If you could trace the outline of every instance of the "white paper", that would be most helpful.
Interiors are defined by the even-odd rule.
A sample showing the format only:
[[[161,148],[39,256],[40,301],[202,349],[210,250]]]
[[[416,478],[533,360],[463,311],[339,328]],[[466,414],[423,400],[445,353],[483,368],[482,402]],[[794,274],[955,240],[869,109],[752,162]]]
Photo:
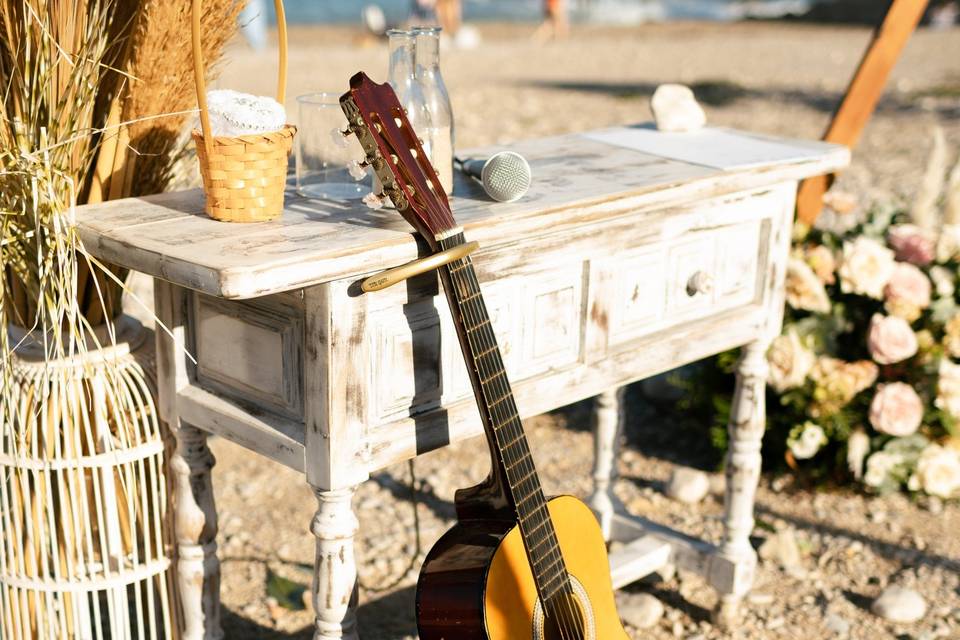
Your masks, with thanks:
[[[595,131],[583,134],[586,138],[604,143],[635,150],[657,156],[723,170],[747,168],[753,166],[804,160],[810,158],[810,148],[773,140],[760,136],[721,128],[709,127],[689,132],[660,132],[651,125],[628,126]]]

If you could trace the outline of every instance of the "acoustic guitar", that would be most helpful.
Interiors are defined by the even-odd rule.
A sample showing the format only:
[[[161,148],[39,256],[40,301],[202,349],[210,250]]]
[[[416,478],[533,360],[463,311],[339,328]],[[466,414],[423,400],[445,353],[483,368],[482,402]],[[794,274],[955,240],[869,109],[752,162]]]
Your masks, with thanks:
[[[468,255],[438,268],[470,376],[492,458],[492,472],[481,485],[455,493],[458,523],[435,544],[423,564],[417,588],[417,621],[421,640],[528,640],[627,640],[616,610],[605,543],[595,516],[585,504],[569,495],[546,500],[538,477],[471,259]],[[441,184],[391,87],[372,82],[364,73],[351,77],[350,90],[339,99],[352,133],[356,134],[366,154],[366,164],[372,167],[398,212],[423,236],[433,252],[447,251],[465,243],[463,230],[456,224]]]

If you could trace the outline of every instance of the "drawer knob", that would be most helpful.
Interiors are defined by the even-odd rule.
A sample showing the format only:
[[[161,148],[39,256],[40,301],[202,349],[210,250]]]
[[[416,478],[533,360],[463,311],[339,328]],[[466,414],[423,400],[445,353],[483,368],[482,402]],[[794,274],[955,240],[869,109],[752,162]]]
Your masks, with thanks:
[[[698,270],[688,280],[686,289],[689,296],[692,297],[698,294],[706,295],[712,291],[713,285],[713,277],[706,272]]]

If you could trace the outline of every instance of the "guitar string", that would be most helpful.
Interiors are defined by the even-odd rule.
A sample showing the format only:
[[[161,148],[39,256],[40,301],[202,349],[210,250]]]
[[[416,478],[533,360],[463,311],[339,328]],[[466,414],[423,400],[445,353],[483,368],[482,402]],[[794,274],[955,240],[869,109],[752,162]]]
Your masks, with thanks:
[[[472,264],[467,264],[465,259],[464,265],[451,269],[451,282],[455,281],[458,298],[458,308],[462,318],[471,320],[474,326],[469,329],[474,329],[479,326],[489,329],[489,318],[484,306],[471,311],[471,302],[478,302],[482,300],[479,286],[472,268]],[[562,590],[551,597],[542,599],[545,609],[551,610],[557,620],[562,640],[566,640],[568,633],[572,634],[571,638],[582,638],[583,629],[582,620],[578,620],[574,609],[576,605],[572,601],[567,590]],[[484,387],[483,378],[489,382],[495,379],[502,379],[501,387],[505,387],[509,391],[508,383],[505,378],[502,362],[497,362],[495,357],[492,366],[500,371],[489,374],[481,371],[484,367],[482,362],[475,355],[487,351],[487,346],[483,343],[493,341],[490,347],[496,346],[495,335],[486,335],[487,331],[467,331],[468,341],[474,351],[473,358],[476,367],[481,376],[481,389],[486,397],[487,391]],[[513,419],[509,424],[517,428],[517,420]],[[509,449],[500,448],[507,457]],[[495,407],[487,410],[492,413],[498,411]],[[460,277],[459,271],[465,272],[466,277]],[[506,397],[503,392],[496,397]],[[515,410],[510,415],[516,416]],[[518,442],[511,437],[511,442]],[[509,423],[501,423],[504,427]],[[486,336],[487,341],[482,339]]]
[[[446,268],[453,284],[457,284],[454,291],[458,309],[462,318],[471,320],[474,326],[466,333],[472,351],[471,358],[481,377],[480,385],[488,410],[495,422],[494,434],[495,438],[499,435],[498,430],[506,431],[511,426],[515,432],[519,428],[520,432],[511,437],[510,448],[521,442],[522,430],[498,348],[492,331],[472,264],[468,257]],[[578,620],[574,609],[576,605],[566,596],[572,595],[562,558],[551,522],[545,534],[533,548],[539,548],[544,541],[552,545],[548,556],[528,552],[528,556],[538,555],[545,559],[556,556],[549,566],[560,565],[547,584],[566,574],[566,583],[548,597],[542,597],[544,608],[552,609],[561,625],[561,636],[572,630],[577,637],[581,637],[582,620]],[[506,466],[528,465],[530,473],[524,476],[524,482],[530,479],[535,471],[527,446],[517,459],[510,461],[509,448],[498,447]],[[497,404],[492,406],[488,400],[487,386],[500,386],[502,391],[498,396]],[[480,371],[486,368],[477,354],[486,352],[493,356],[491,365],[497,371]],[[540,493],[537,511],[527,513],[527,520],[532,513],[538,513],[545,502],[541,489],[538,485],[533,488],[533,494]],[[464,242],[462,233],[447,239],[453,242],[441,243],[453,245]],[[522,529],[526,528],[523,516],[520,512],[523,508],[521,503],[518,507],[518,517]],[[505,417],[502,410],[496,408],[505,404],[512,410]],[[542,570],[537,569],[538,562],[532,558],[531,566],[542,576]],[[547,523],[541,520],[535,529],[543,528]],[[505,469],[508,476],[507,481],[513,485],[509,477],[511,469]],[[529,494],[523,499],[534,497]],[[497,379],[496,385],[489,385]],[[546,521],[550,518],[547,512]]]
[[[489,329],[489,318],[484,305],[477,304],[477,309],[471,311],[469,302],[482,302],[481,294],[470,262],[465,258],[462,265],[448,269],[457,302],[457,309],[464,322],[469,345],[473,353],[470,354],[481,380],[480,385],[488,412],[495,421],[494,430],[495,440],[499,434],[496,428],[496,422],[504,429],[509,426],[517,427],[517,418],[510,419],[518,413],[514,410],[506,417],[497,407],[506,403],[500,402],[496,405],[491,405],[487,398],[488,393],[484,379],[489,383],[495,379],[502,379],[501,387],[507,388],[496,397],[505,399],[509,398],[509,387],[506,381],[502,361],[498,362],[498,350],[494,335],[486,335],[487,331],[475,330],[479,327]],[[571,640],[581,636],[569,598],[561,597],[559,603],[553,598],[542,598],[543,605],[546,610],[551,610],[557,620],[562,640],[566,640],[569,632]],[[491,374],[476,355],[480,353],[489,353],[494,356],[492,366],[499,371]],[[513,460],[511,464],[532,462],[527,451],[527,456]],[[509,449],[500,446],[501,457],[505,459],[509,458]],[[473,323],[473,327],[467,327],[467,320]],[[511,438],[511,442],[520,442],[520,439]],[[530,564],[536,570],[536,560]],[[459,275],[461,271],[465,271],[466,277]],[[522,529],[524,524],[522,519],[520,523]],[[501,421],[505,417],[509,422]],[[518,518],[522,517],[518,509]],[[499,414],[499,421],[494,414]],[[558,554],[561,561],[563,556]],[[508,477],[507,481],[513,484]],[[510,470],[505,470],[508,475]]]
[[[510,439],[511,444],[521,434],[515,430],[515,421],[511,420],[513,413],[509,404],[506,393],[509,389],[499,380],[503,375],[503,368],[491,349],[494,345],[486,331],[478,331],[478,327],[485,327],[487,319],[484,313],[485,309],[474,309],[476,305],[476,293],[471,285],[457,271],[467,268],[465,264],[456,267],[452,274],[453,280],[465,294],[458,299],[458,307],[463,317],[471,323],[467,336],[471,347],[474,352],[471,356],[481,376],[482,391],[486,399],[493,393],[497,393],[496,397],[500,400],[497,404],[491,403],[488,409],[495,421],[498,434],[505,433]],[[512,444],[503,450],[505,461],[515,469],[520,462],[528,462],[522,457],[511,454],[516,445]],[[480,358],[479,353],[485,354]]]
[[[482,384],[484,395],[499,391],[496,397],[505,399],[509,391],[508,382],[504,379],[502,363],[494,357],[493,362],[486,366],[482,360],[473,358],[481,376],[488,381]],[[515,416],[516,412],[512,402],[505,401],[489,408],[498,426],[498,432],[506,433],[512,443],[519,443],[522,428]],[[511,453],[518,444],[512,444],[503,450],[505,462],[513,469],[518,469],[523,463],[526,481],[522,484],[518,484],[518,488],[524,490],[524,485],[531,480],[531,474],[534,470],[528,451],[523,451],[516,457]],[[470,331],[467,336],[474,348],[483,350],[476,352],[492,352],[491,347],[495,346],[494,337],[486,332]],[[458,305],[475,327],[485,322],[483,309],[472,310],[470,305],[462,302]],[[455,271],[453,276],[471,298],[478,292],[471,290],[474,283],[468,282]],[[536,510],[524,509],[525,502],[520,505],[525,521],[529,522],[533,514],[544,515],[541,511],[542,499]],[[546,518],[541,518],[536,523],[538,528],[542,528]],[[535,536],[539,540],[552,542],[548,533],[547,537]],[[499,381],[494,384],[490,383],[495,379]],[[529,493],[523,498],[529,500]],[[543,543],[538,543],[537,548],[541,547]]]
[[[488,352],[487,358],[494,361],[485,366],[483,359],[472,357],[482,377],[488,381],[481,384],[485,400],[493,392],[499,391],[496,397],[502,400],[495,405],[487,402],[489,411],[494,419],[497,436],[504,432],[512,443],[517,443],[521,434],[513,417],[516,412],[507,399],[509,388],[503,379],[492,385],[493,379],[502,379],[503,365],[494,357],[491,349],[494,345],[485,332],[473,331],[474,328],[487,320],[478,314],[486,309],[471,310],[470,306],[458,300],[458,306],[465,318],[471,321],[473,325],[467,335],[474,353]],[[510,444],[508,448],[502,450],[504,460],[509,469],[505,469],[509,476],[511,470],[519,469],[522,463],[528,476],[534,469],[528,456],[528,452],[521,451],[521,455],[515,456],[511,453],[518,444]],[[525,504],[533,497],[534,492],[528,491],[524,502],[520,505],[521,515],[527,521],[540,511],[540,504],[536,510],[524,509]],[[470,284],[455,271],[451,274],[467,293],[467,297],[472,297],[475,292],[470,290]],[[536,523],[538,527],[544,524],[544,519],[539,519]],[[523,490],[523,485],[518,483],[518,488]]]

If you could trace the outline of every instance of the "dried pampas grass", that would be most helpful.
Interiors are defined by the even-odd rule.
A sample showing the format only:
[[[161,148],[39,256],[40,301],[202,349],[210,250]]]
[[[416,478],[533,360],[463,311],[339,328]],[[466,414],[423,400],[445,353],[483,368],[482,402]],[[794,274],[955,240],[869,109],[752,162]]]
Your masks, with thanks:
[[[946,224],[952,224],[956,225],[960,224],[960,156],[950,174],[947,184],[946,191],[946,200],[944,212],[944,220]]]
[[[916,225],[930,232],[936,232],[939,227],[939,214],[937,205],[944,183],[944,179],[947,168],[947,151],[946,142],[943,130],[938,126],[933,129],[933,144],[928,161],[925,173],[910,212],[910,217]]]
[[[120,88],[110,110],[111,120],[130,123],[104,142],[112,142],[117,151],[105,144],[100,156],[94,182],[105,199],[153,194],[163,190],[172,177],[172,169],[185,140],[181,136],[187,116],[181,113],[196,106],[196,96],[191,71],[193,65],[190,36],[190,3],[162,0],[143,0],[133,19],[128,46],[127,61]],[[205,60],[218,60],[226,43],[234,33],[242,3],[237,0],[207,0],[201,20]],[[177,113],[182,114],[157,120],[141,120],[156,113]],[[130,179],[135,171],[137,180]]]
[[[106,101],[101,101],[108,131],[103,135],[85,201],[91,203],[133,196],[149,195],[163,191],[175,176],[175,168],[188,138],[182,135],[187,111],[195,107],[190,40],[190,7],[188,3],[165,0],[141,0],[125,6],[136,8],[127,15],[118,16],[117,23],[124,25],[123,46],[113,66],[116,70],[107,81]],[[225,44],[236,30],[236,19],[243,4],[238,0],[211,0],[206,3],[201,23],[208,60],[218,60]],[[83,291],[82,308],[95,321],[101,319],[99,300],[92,294],[96,290],[107,291],[107,316],[119,313],[121,292],[113,279],[94,273],[84,273],[82,279],[95,282]],[[124,270],[110,266],[112,273],[121,281],[127,276]],[[162,118],[155,118],[160,114],[170,114]]]
[[[73,222],[74,204],[163,189],[178,147],[177,140],[185,115],[142,119],[193,107],[188,41],[190,29],[179,3],[166,0],[0,0],[0,85],[4,98],[0,123],[0,428],[0,639],[177,637],[176,609],[171,599],[170,534],[166,522],[167,496],[162,461],[164,434],[157,417],[150,381],[151,363],[134,358],[132,334],[115,335],[127,322],[116,323],[123,287],[120,268],[103,269],[86,258]],[[234,0],[211,0],[208,4],[210,58],[214,59],[232,31],[239,4]]]

